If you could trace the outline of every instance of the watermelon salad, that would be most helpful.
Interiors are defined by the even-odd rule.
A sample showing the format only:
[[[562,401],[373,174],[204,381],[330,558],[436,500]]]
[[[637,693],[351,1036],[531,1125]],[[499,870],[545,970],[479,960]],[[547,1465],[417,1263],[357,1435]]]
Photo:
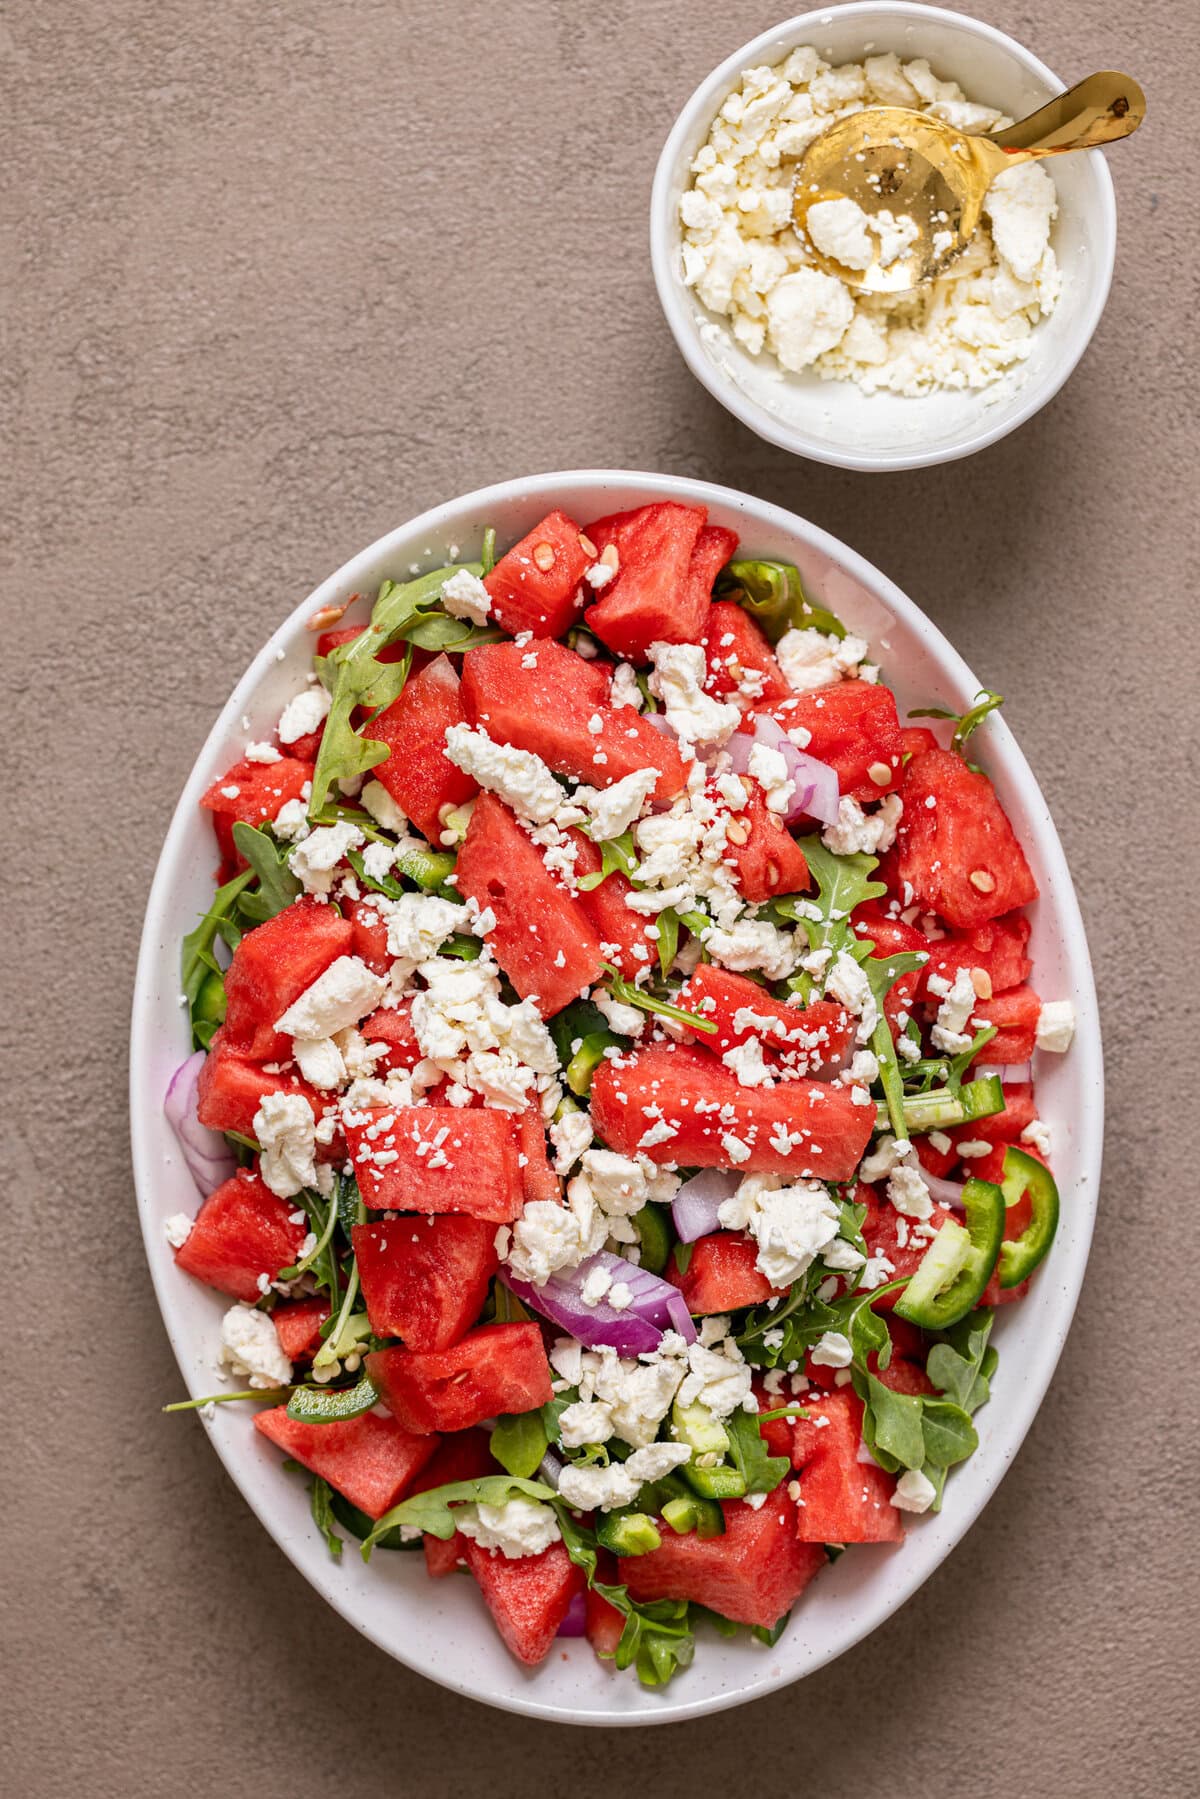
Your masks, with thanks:
[[[383,582],[365,625],[331,607],[315,620],[314,667],[278,719],[203,795],[222,862],[211,908],[183,943],[183,988],[195,1044],[165,1102],[202,1202],[166,1222],[178,1269],[230,1299],[213,1353],[226,1386],[193,1406],[258,1401],[252,1425],[310,1487],[313,1518],[331,1551],[410,1553],[432,1579],[470,1579],[516,1660],[537,1665],[560,1636],[585,1635],[599,1656],[655,1686],[689,1663],[699,1623],[773,1643],[808,1584],[847,1546],[901,1543],[978,1442],[973,1420],[995,1376],[994,1309],[1019,1299],[1052,1244],[1059,1205],[1033,1079],[1039,1056],[1070,1047],[1071,1004],[1038,996],[1027,951],[1036,880],[977,752],[995,694],[958,720],[934,711],[904,718],[870,645],[805,596],[795,567],[750,556],[700,508],[661,502],[583,524],[555,510],[498,560],[490,531],[478,559]]]

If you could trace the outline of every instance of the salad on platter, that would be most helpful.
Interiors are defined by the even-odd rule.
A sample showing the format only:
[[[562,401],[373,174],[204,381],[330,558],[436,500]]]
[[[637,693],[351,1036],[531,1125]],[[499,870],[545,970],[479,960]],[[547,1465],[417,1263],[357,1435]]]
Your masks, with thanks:
[[[567,1635],[653,1686],[690,1664],[698,1626],[775,1642],[809,1582],[855,1544],[894,1544],[954,1493],[947,1476],[978,1446],[974,1419],[998,1377],[993,1310],[1020,1298],[1053,1243],[1059,1202],[1031,1070],[1037,1054],[1069,1049],[1075,1023],[1069,1001],[1038,997],[1027,952],[1036,880],[978,755],[997,696],[986,692],[963,718],[933,710],[905,718],[869,644],[805,595],[794,566],[751,556],[700,507],[662,501],[582,525],[557,509],[500,557],[488,530],[478,559],[383,582],[366,622],[344,622],[353,601],[314,617],[314,667],[277,720],[203,795],[222,861],[210,907],[182,944],[182,982],[194,1043],[165,1100],[200,1202],[165,1225],[180,1270],[231,1300],[213,1347],[223,1390],[169,1409],[255,1401],[253,1425],[310,1487],[312,1517],[333,1555],[407,1553],[434,1579],[471,1578],[511,1654],[532,1667]]]

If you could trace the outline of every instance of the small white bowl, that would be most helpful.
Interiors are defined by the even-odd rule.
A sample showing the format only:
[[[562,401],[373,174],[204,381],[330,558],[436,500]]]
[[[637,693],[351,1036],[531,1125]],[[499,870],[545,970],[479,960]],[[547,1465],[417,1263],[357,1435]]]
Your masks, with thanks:
[[[877,1627],[915,1592],[968,1530],[1017,1452],[1055,1370],[1083,1279],[1098,1193],[1103,1109],[1099,1019],[1084,929],[1061,845],[1034,777],[1003,718],[993,718],[976,741],[1039,882],[1030,947],[1040,992],[1075,1002],[1079,1033],[1070,1055],[1039,1058],[1039,1108],[1052,1127],[1063,1218],[1051,1256],[1022,1303],[1000,1309],[994,1333],[1002,1357],[991,1402],[977,1415],[980,1449],[950,1478],[944,1512],[914,1520],[902,1546],[859,1546],[820,1575],[774,1649],[704,1630],[693,1666],[664,1690],[648,1690],[597,1661],[586,1643],[563,1639],[538,1670],[523,1669],[505,1651],[471,1580],[428,1580],[421,1554],[380,1553],[365,1567],[351,1542],[335,1564],[309,1518],[306,1490],[239,1407],[221,1406],[205,1425],[228,1472],[271,1536],[318,1592],[378,1647],[429,1678],[494,1706],[562,1723],[634,1725],[682,1721],[754,1699],[819,1668]],[[199,1198],[162,1111],[169,1076],[191,1051],[186,1011],[179,1003],[179,942],[210,902],[215,852],[210,823],[197,802],[212,780],[240,756],[247,737],[268,737],[283,704],[303,683],[315,642],[305,623],[320,608],[374,592],[382,577],[404,579],[411,562],[434,566],[456,543],[472,554],[490,523],[503,545],[517,540],[556,504],[583,522],[658,498],[705,505],[713,522],[737,530],[747,551],[795,562],[808,592],[880,648],[903,709],[937,703],[961,712],[981,684],[931,621],[885,576],[829,534],[776,506],[732,490],[679,477],[616,471],[577,471],[513,480],[447,502],[400,526],[343,565],[287,618],[241,676],[197,759],[167,833],[147,908],[134,995],[131,1042],[131,1127],[135,1180],[147,1255],[163,1319],[190,1395],[211,1394],[224,1299],[177,1269],[163,1227],[172,1213],[195,1213]],[[161,1421],[165,1457],[174,1434],[197,1426],[176,1416]]]
[[[976,392],[938,391],[915,399],[883,392],[869,396],[850,381],[828,381],[811,372],[789,374],[766,352],[754,358],[735,341],[725,321],[706,309],[682,280],[679,199],[689,185],[691,163],[723,102],[748,67],[778,64],[797,46],[812,46],[833,66],[893,51],[903,59],[926,58],[939,78],[956,80],[970,99],[998,107],[1014,118],[1024,117],[1067,85],[1020,44],[991,26],[960,14],[898,0],[830,7],[789,20],[738,49],[697,88],[677,118],[659,159],[651,199],[651,250],[654,275],[665,316],[690,369],[717,400],[757,434],[792,453],[841,467],[870,472],[922,467],[970,455],[1008,434],[1050,401],[1072,372],[1092,337],[1107,299],[1115,254],[1116,218],[1111,176],[1100,151],[1055,158],[1050,171],[1058,189],[1059,213],[1051,239],[1063,276],[1062,295],[1052,316],[1037,326],[1029,359],[1002,380]]]

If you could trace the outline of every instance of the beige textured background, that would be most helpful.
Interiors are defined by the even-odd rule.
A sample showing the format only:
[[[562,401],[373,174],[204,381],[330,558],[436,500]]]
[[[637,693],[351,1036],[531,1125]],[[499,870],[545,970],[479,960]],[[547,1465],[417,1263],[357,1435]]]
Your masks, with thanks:
[[[1112,157],[1122,226],[1115,291],[1091,352],[1059,400],[1020,433],[968,464],[874,481],[788,460],[735,425],[690,379],[662,325],[647,266],[644,219],[653,161],[676,107],[712,64],[786,10],[759,0],[518,0],[499,8],[478,0],[16,0],[0,13],[5,183],[4,521],[8,934],[0,1009],[4,1080],[4,1461],[0,1785],[30,1799],[346,1791],[415,1795],[734,1791],[779,1786],[839,1794],[1181,1795],[1196,1792],[1195,1349],[1195,924],[1183,925],[1195,855],[1197,539],[1194,194],[1182,130],[1190,10],[1158,0],[986,0],[983,10],[1069,78],[1115,63],[1143,77],[1154,122]],[[386,1660],[325,1609],[262,1533],[192,1422],[156,1416],[178,1383],[143,1266],[127,1162],[124,1043],[142,904],[177,791],[230,684],[274,622],[355,548],[436,499],[515,472],[591,464],[684,471],[752,489],[840,533],[907,587],[999,689],[1063,831],[1089,921],[1105,1016],[1111,1099],[1104,1202],[1089,1281],[1056,1383],[1021,1456],[975,1531],[917,1598],[871,1641],[798,1688],[707,1724],[597,1738],[510,1719],[441,1692]]]

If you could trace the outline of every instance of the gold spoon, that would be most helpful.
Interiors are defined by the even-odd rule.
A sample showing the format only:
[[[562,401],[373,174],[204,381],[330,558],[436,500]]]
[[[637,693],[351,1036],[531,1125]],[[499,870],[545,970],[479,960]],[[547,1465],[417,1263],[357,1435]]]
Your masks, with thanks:
[[[983,200],[993,180],[1003,169],[1027,161],[1116,141],[1134,132],[1145,117],[1146,101],[1139,84],[1121,72],[1105,71],[1090,76],[1021,121],[987,135],[970,135],[924,113],[896,107],[868,107],[838,122],[810,145],[793,179],[793,221],[819,266],[857,289],[870,292],[906,292],[942,274],[967,245],[978,227]],[[809,210],[820,201],[852,200],[866,215],[891,214],[892,226],[864,235],[861,224],[840,247],[870,259],[856,267],[820,251],[808,226]]]

